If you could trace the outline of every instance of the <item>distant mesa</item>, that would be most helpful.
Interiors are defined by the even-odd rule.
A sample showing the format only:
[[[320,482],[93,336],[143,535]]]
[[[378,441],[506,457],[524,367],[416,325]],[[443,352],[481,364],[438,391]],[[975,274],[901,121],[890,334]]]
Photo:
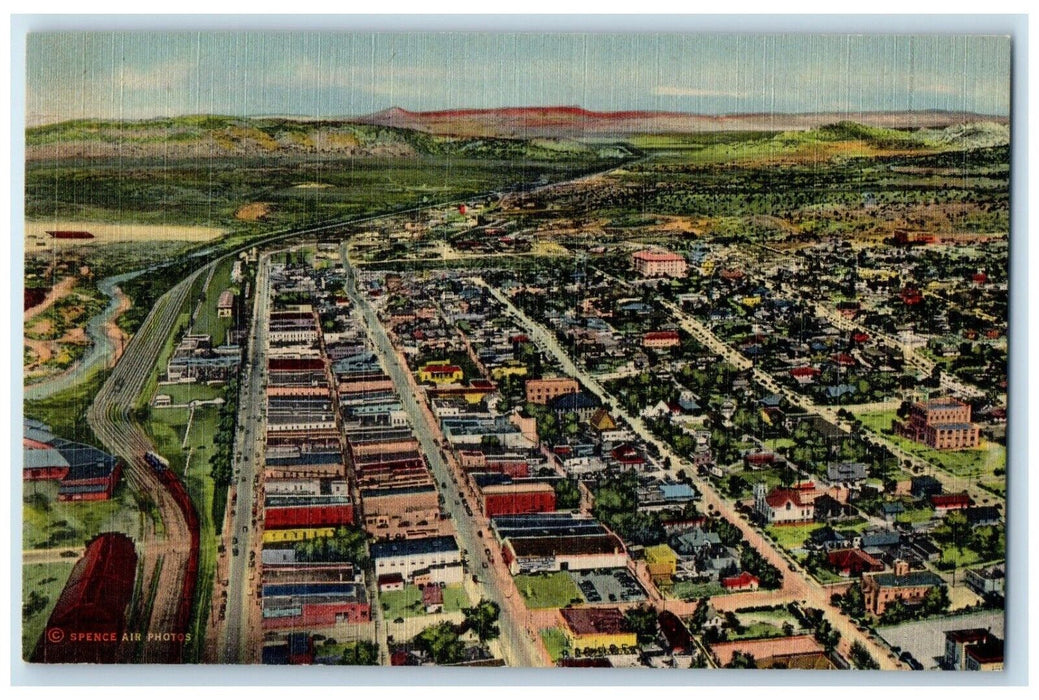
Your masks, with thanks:
[[[415,112],[396,107],[352,119],[356,123],[417,130],[436,134],[462,136],[506,136],[526,138],[537,137],[624,136],[649,133],[692,133],[708,131],[793,131],[817,128],[829,124],[852,121],[868,126],[890,128],[940,128],[977,122],[1007,123],[1007,118],[966,112],[936,111],[777,113],[756,113],[719,115],[658,111],[632,111],[598,112],[575,106],[551,106],[547,107],[510,107],[486,109],[461,109]]]
[[[49,236],[54,239],[88,240],[96,237],[92,233],[85,231],[74,231],[60,230],[58,231],[45,231]]]

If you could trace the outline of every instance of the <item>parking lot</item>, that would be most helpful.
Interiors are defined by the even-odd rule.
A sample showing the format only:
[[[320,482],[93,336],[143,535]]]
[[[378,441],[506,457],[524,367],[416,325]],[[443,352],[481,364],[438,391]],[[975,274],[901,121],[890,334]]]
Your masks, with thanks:
[[[570,571],[569,574],[588,603],[632,602],[646,600],[647,596],[643,588],[626,569],[599,569],[592,571]]]

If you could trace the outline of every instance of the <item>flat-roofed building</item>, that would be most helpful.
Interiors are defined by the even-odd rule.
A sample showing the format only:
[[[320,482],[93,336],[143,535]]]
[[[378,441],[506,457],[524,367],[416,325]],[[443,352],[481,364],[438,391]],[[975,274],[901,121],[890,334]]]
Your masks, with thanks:
[[[580,391],[580,386],[576,380],[568,377],[554,377],[556,378],[533,379],[525,381],[525,392],[527,401],[535,404],[544,405],[560,396]]]

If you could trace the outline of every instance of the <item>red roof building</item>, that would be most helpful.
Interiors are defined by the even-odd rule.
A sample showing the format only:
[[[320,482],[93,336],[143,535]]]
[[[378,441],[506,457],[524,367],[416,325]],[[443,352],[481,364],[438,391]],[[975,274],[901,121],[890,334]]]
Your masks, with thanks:
[[[680,338],[678,332],[673,330],[665,331],[653,331],[644,333],[642,343],[643,347],[653,349],[658,349],[674,347],[680,345]]]
[[[954,510],[960,510],[968,508],[972,505],[972,501],[966,492],[952,494],[939,494],[930,496],[930,501],[933,508],[939,513],[945,513]]]
[[[125,612],[132,598],[137,570],[137,557],[133,541],[124,534],[109,532],[97,536],[88,543],[83,556],[76,563],[50,617],[33,656],[33,661],[51,663],[114,663],[125,626]]]
[[[827,556],[828,564],[842,576],[858,576],[864,572],[879,571],[884,571],[884,564],[874,557],[859,549],[841,549],[830,551]]]
[[[745,571],[736,576],[723,578],[721,581],[722,586],[727,590],[732,591],[750,591],[759,589],[760,580],[755,576]]]

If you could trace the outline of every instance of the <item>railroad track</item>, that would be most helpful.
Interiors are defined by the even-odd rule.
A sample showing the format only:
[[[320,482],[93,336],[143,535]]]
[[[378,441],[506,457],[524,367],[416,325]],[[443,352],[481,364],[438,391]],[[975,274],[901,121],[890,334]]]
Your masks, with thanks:
[[[155,506],[162,529],[161,538],[154,527],[144,533],[145,540],[140,548],[148,571],[160,555],[166,561],[160,573],[158,592],[146,633],[182,633],[179,607],[186,588],[194,589],[194,581],[185,580],[185,564],[190,557],[193,545],[197,550],[197,538],[193,540],[182,509],[145,460],[144,453],[156,450],[133,414],[134,404],[144,389],[194,282],[206,268],[204,267],[182,280],[159,299],[127,346],[124,354],[100,389],[87,413],[88,423],[107,449],[121,458],[125,464],[124,477],[141,500],[150,500]],[[157,662],[179,659],[180,643],[144,645],[144,661]],[[147,546],[161,542],[159,547]]]

